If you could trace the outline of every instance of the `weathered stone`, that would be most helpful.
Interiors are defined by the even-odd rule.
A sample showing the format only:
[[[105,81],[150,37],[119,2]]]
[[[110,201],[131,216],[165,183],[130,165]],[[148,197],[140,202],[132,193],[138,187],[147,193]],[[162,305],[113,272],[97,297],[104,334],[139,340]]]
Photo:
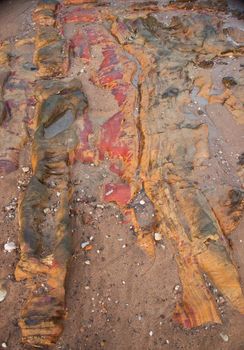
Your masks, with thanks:
[[[64,283],[68,261],[71,253],[69,232],[70,168],[74,161],[99,165],[105,161],[116,180],[112,184],[111,179],[102,186],[104,201],[117,203],[125,214],[129,213],[139,246],[153,257],[155,253],[156,241],[166,236],[171,242],[174,248],[181,284],[177,291],[179,297],[173,318],[185,328],[192,328],[222,321],[214,296],[205,279],[209,278],[234,309],[244,315],[244,299],[237,270],[231,256],[228,243],[223,234],[230,234],[237,225],[243,210],[243,192],[238,188],[229,189],[229,197],[220,198],[226,186],[221,182],[212,189],[204,185],[205,175],[212,160],[213,149],[209,149],[209,141],[215,132],[215,116],[208,107],[214,105],[229,111],[234,122],[241,120],[242,94],[242,77],[233,75],[232,81],[225,72],[217,78],[222,92],[214,86],[212,76],[220,74],[216,67],[220,61],[224,67],[226,56],[231,52],[238,57],[242,52],[238,45],[233,46],[226,38],[221,20],[215,14],[215,6],[222,10],[226,9],[226,1],[173,2],[169,7],[160,6],[157,2],[132,2],[118,1],[115,6],[97,7],[94,1],[66,0],[64,5],[79,4],[84,6],[60,7],[61,14],[57,16],[56,2],[43,1],[33,16],[37,24],[35,62],[39,70],[39,76],[45,79],[36,83],[35,135],[33,140],[32,157],[33,175],[20,206],[20,238],[21,258],[16,269],[16,280],[29,279],[32,293],[22,312],[20,323],[24,342],[35,346],[50,345],[56,342],[62,330],[65,302]],[[106,110],[96,106],[94,91],[103,91]],[[83,88],[79,79],[83,80],[88,94],[93,91],[93,96],[88,96],[89,106],[82,92]],[[83,214],[83,224],[92,223],[92,214]],[[71,76],[76,75],[76,80],[67,79],[69,60],[71,64]],[[6,157],[1,160],[11,167],[12,157]],[[224,173],[222,159],[215,172]],[[82,117],[82,127],[75,122]],[[64,78],[57,81],[48,78],[55,77]],[[58,194],[60,203],[54,206]],[[44,287],[39,284],[39,277],[44,283]],[[70,42],[72,51],[67,50]],[[227,89],[223,89],[222,81]]]
[[[35,61],[39,70],[38,74],[42,77],[48,77],[63,76],[66,74],[68,67],[68,61],[67,50],[66,45],[64,40],[58,40],[51,43],[40,48],[37,52],[35,56]]]
[[[34,22],[38,25],[45,26],[53,26],[55,23],[55,19],[54,14],[56,13],[52,10],[44,8],[45,9],[37,9],[33,14],[33,18]]]
[[[87,101],[82,93],[80,83],[77,91],[77,82],[75,81],[72,87],[72,82],[68,84],[58,85],[61,90],[60,94],[52,94],[52,90],[45,90],[49,98],[42,100],[39,95],[40,104],[38,111],[37,127],[34,138],[32,158],[33,175],[20,205],[20,238],[21,258],[16,268],[15,275],[17,280],[30,279],[30,287],[32,291],[28,300],[22,311],[21,318],[19,322],[22,332],[22,342],[37,346],[50,345],[56,342],[62,330],[62,323],[65,313],[65,295],[64,284],[68,260],[71,255],[71,239],[69,227],[69,201],[70,197],[69,178],[69,156],[77,145],[77,137],[75,125],[75,120],[78,113],[82,113]],[[58,190],[60,194],[60,204],[55,215],[56,225],[48,218],[49,234],[45,234],[40,231],[46,221],[45,210]],[[58,124],[65,115],[68,110],[72,118],[68,123]],[[46,286],[42,293],[37,295],[36,291],[43,283],[44,278]],[[40,285],[32,280],[33,276],[37,279],[39,275],[42,276]],[[56,186],[54,190],[49,184],[55,180]],[[49,210],[46,215],[50,214]]]

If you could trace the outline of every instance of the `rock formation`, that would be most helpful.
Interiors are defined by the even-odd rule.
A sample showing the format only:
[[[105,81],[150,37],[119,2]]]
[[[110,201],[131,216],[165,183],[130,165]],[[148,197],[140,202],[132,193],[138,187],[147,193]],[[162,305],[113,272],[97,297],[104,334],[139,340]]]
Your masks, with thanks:
[[[29,279],[30,296],[24,308],[19,322],[24,342],[35,346],[50,345],[56,342],[62,330],[62,322],[65,316],[65,278],[71,250],[71,233],[69,229],[69,204],[72,196],[71,169],[75,162],[100,165],[105,161],[118,181],[106,183],[103,190],[103,201],[117,203],[123,213],[129,215],[137,235],[138,245],[153,258],[155,251],[154,230],[172,241],[182,287],[182,301],[176,304],[173,319],[185,328],[194,328],[202,325],[222,322],[215,299],[206,282],[210,281],[228,301],[232,308],[244,315],[244,298],[228,238],[239,222],[243,209],[243,162],[241,154],[236,162],[224,156],[227,142],[241,142],[244,119],[243,110],[243,34],[227,15],[227,4],[223,1],[123,1],[109,2],[73,0],[42,0],[32,15],[36,25],[35,40],[21,45],[29,45],[34,65],[12,71],[20,62],[15,62],[9,67],[9,53],[19,49],[2,45],[0,56],[0,104],[1,140],[9,135],[8,149],[5,142],[0,141],[0,172],[10,172],[18,167],[18,154],[28,134],[32,144],[32,163],[33,175],[19,207],[21,257],[16,269],[16,280]],[[227,123],[237,130],[234,136],[221,134],[221,123]],[[143,200],[149,216],[142,217],[135,204]],[[27,106],[32,104],[35,108],[31,115]],[[55,212],[46,210],[48,205],[55,208]],[[24,77],[23,70],[29,69],[29,75]],[[24,123],[23,131],[18,128]]]

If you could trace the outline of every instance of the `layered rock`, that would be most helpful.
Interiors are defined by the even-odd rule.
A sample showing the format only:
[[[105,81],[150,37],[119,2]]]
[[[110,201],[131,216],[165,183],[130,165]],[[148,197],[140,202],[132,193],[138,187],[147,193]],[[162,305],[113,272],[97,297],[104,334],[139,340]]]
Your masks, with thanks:
[[[12,172],[18,169],[19,165],[19,156],[22,148],[28,139],[28,123],[30,122],[32,115],[33,100],[32,83],[35,77],[35,67],[32,62],[32,41],[27,39],[18,41],[15,46],[11,42],[6,42],[1,45],[0,52],[0,107],[1,111],[0,122],[0,173],[4,175]]]
[[[51,1],[40,1],[36,9],[33,14],[33,19],[37,25],[36,42],[36,50],[34,58],[34,61],[38,68],[39,76],[43,78],[54,77],[60,76],[61,77],[65,76],[68,68],[68,47],[65,40],[60,32],[57,27],[56,18],[56,12],[59,2],[55,0]]]
[[[31,179],[19,208],[21,258],[16,268],[15,275],[18,281],[25,279],[29,279],[30,296],[22,311],[21,318],[19,322],[22,332],[22,339],[24,343],[28,343],[37,346],[54,344],[62,331],[62,321],[65,315],[65,291],[64,287],[67,265],[72,251],[71,246],[71,233],[69,215],[69,203],[72,192],[70,185],[70,156],[78,142],[76,122],[77,116],[82,113],[86,105],[86,100],[81,90],[81,84],[76,80],[65,83],[53,82],[51,84],[43,83],[37,88],[38,98],[36,129],[33,142],[32,161],[33,175]]]
[[[226,235],[237,227],[243,211],[243,192],[241,184],[243,166],[241,156],[238,166],[223,156],[229,135],[222,134],[220,117],[235,127],[242,124],[242,77],[238,75],[242,66],[242,48],[226,37],[233,34],[230,25],[226,31],[225,20],[226,1],[212,1],[172,2],[166,6],[160,2],[118,1],[115,6],[105,5],[99,6],[93,1],[67,1],[60,8],[56,1],[41,1],[33,16],[37,26],[34,61],[37,65],[39,77],[45,79],[36,84],[36,114],[32,156],[33,176],[20,205],[20,233],[21,258],[16,270],[16,279],[30,279],[31,295],[23,310],[20,322],[24,342],[36,346],[53,344],[61,334],[65,300],[64,283],[68,261],[70,256],[69,203],[72,190],[70,186],[70,166],[75,162],[100,165],[107,162],[114,181],[104,183],[102,199],[107,202],[115,202],[133,223],[140,247],[151,256],[155,255],[154,230],[172,242],[182,285],[182,299],[176,305],[172,318],[187,329],[222,321],[214,296],[209,286],[209,280],[234,308],[244,315],[244,299],[237,270]],[[242,132],[238,130],[233,150],[236,150]],[[143,217],[138,208],[142,202],[147,214]],[[220,13],[216,12],[217,2]],[[77,79],[70,80],[69,75]]]

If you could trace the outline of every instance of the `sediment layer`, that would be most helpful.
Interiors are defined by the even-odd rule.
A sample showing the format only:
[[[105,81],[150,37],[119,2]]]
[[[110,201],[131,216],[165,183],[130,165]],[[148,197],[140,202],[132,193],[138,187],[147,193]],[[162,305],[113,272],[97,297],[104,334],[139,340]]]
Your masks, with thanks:
[[[42,0],[32,15],[37,27],[34,43],[28,43],[34,64],[26,82],[22,69],[11,75],[14,63],[9,67],[9,52],[14,49],[3,45],[0,52],[0,132],[4,135],[14,135],[10,149],[0,142],[0,170],[5,173],[18,169],[18,155],[26,140],[26,127],[17,135],[16,130],[23,121],[33,132],[32,143],[32,165],[33,175],[19,206],[20,238],[21,257],[16,269],[16,280],[29,279],[30,296],[22,311],[19,323],[22,331],[23,342],[35,346],[50,345],[56,342],[61,333],[65,310],[65,278],[71,251],[71,239],[69,215],[69,206],[72,195],[71,168],[75,162],[100,165],[106,162],[115,181],[103,183],[102,200],[116,203],[131,221],[137,234],[138,245],[152,258],[155,254],[155,231],[172,241],[182,286],[182,300],[176,304],[172,318],[184,328],[194,328],[202,325],[223,322],[217,304],[207,281],[211,282],[232,308],[244,315],[244,299],[237,270],[227,238],[239,224],[243,210],[243,164],[241,154],[235,164],[224,157],[226,140],[232,136],[222,134],[221,121],[239,129],[234,138],[240,138],[243,121],[243,34],[226,16],[227,5],[225,1],[160,2],[120,1],[113,4],[90,1],[67,0],[61,3]],[[14,97],[22,107],[22,114],[15,118],[17,105],[13,103]],[[141,201],[147,210],[147,216],[143,216],[137,208]],[[31,103],[34,108],[34,115],[28,114]],[[221,181],[214,180],[217,176]]]

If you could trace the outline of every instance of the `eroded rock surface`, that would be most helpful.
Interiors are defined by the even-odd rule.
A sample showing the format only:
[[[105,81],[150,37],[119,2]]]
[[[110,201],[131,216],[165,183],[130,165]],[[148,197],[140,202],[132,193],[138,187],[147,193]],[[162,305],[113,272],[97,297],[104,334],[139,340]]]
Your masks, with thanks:
[[[243,104],[244,64],[243,53],[244,31],[237,13],[230,13],[226,1],[113,1],[109,2],[69,0],[65,1],[41,0],[33,14],[36,25],[36,39],[16,45],[4,44],[0,47],[0,105],[1,141],[8,137],[8,143],[0,141],[0,171],[5,174],[18,169],[18,155],[28,138],[32,143],[32,177],[19,206],[20,240],[20,259],[15,272],[17,280],[29,279],[30,296],[22,311],[19,323],[23,342],[36,346],[50,345],[56,342],[62,331],[65,314],[65,280],[68,262],[71,255],[70,208],[75,183],[79,183],[80,176],[76,169],[76,164],[91,165],[101,170],[105,163],[111,176],[108,180],[99,180],[101,200],[107,203],[116,203],[136,234],[138,246],[154,260],[156,252],[155,233],[171,241],[181,283],[180,298],[175,302],[172,319],[186,329],[212,324],[222,324],[222,317],[212,289],[212,284],[233,309],[244,315],[244,297],[230,241],[231,234],[239,225],[243,212]],[[27,44],[29,48],[26,57],[17,55]],[[86,216],[84,226],[90,221]]]

